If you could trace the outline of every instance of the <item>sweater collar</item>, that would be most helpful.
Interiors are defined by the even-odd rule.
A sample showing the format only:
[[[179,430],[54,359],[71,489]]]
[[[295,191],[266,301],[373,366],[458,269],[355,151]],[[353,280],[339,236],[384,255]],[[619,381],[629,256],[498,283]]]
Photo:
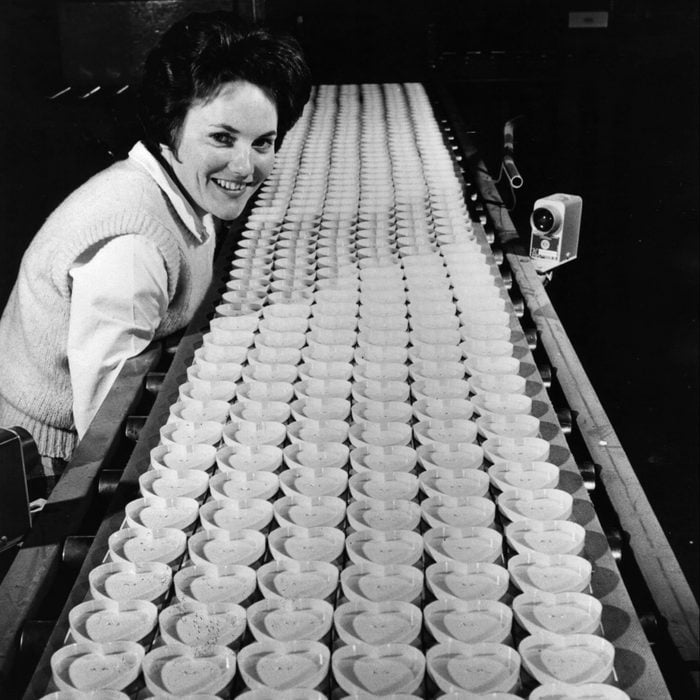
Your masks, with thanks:
[[[139,141],[133,147],[128,154],[129,158],[137,163],[148,172],[167,197],[178,215],[187,228],[200,243],[204,243],[211,237],[215,237],[216,231],[216,225],[213,215],[208,213],[200,217],[196,212],[179,187],[157,157],[152,154],[143,142]]]

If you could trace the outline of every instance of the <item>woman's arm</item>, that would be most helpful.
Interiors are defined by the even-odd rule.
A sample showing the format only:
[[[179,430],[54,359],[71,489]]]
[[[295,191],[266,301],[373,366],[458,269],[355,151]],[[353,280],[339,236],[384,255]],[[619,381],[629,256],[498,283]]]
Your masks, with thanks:
[[[67,353],[73,393],[73,412],[78,438],[82,438],[126,360],[138,354],[151,342],[168,306],[167,277],[164,262],[154,243],[140,235],[124,235],[110,240],[98,249],[81,258],[71,270],[72,291]]]

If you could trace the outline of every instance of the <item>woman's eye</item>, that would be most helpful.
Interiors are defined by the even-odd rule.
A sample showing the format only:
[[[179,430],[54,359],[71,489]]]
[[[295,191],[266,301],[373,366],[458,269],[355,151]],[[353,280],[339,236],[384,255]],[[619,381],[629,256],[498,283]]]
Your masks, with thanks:
[[[264,141],[259,141],[254,144],[256,150],[261,153],[266,153],[274,148],[274,140],[269,139]]]
[[[229,134],[225,132],[219,132],[212,135],[213,140],[217,142],[218,144],[226,146],[231,146],[234,142],[233,137]]]

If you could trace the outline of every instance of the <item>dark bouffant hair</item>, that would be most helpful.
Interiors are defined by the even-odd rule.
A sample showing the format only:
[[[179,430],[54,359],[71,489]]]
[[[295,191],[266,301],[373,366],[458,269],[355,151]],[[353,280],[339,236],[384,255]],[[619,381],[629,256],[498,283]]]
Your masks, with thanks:
[[[176,149],[180,130],[190,106],[195,102],[214,98],[223,83],[240,80],[254,84],[263,90],[276,105],[278,116],[278,143],[298,119],[310,95],[311,85],[310,72],[300,47],[293,37],[272,33],[264,28],[246,27],[229,12],[220,11],[209,13],[194,13],[177,22],[163,34],[158,44],[147,56],[139,93],[139,115],[145,131],[145,140],[152,148],[160,143]]]

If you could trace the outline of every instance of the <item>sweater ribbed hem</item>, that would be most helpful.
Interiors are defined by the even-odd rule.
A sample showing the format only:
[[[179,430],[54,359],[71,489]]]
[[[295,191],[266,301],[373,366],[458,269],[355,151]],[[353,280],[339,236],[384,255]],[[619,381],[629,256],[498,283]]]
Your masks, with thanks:
[[[73,431],[50,426],[26,414],[7,403],[3,401],[0,416],[0,424],[7,427],[19,426],[27,430],[35,441],[40,455],[48,457],[69,460],[77,443],[77,434]]]

